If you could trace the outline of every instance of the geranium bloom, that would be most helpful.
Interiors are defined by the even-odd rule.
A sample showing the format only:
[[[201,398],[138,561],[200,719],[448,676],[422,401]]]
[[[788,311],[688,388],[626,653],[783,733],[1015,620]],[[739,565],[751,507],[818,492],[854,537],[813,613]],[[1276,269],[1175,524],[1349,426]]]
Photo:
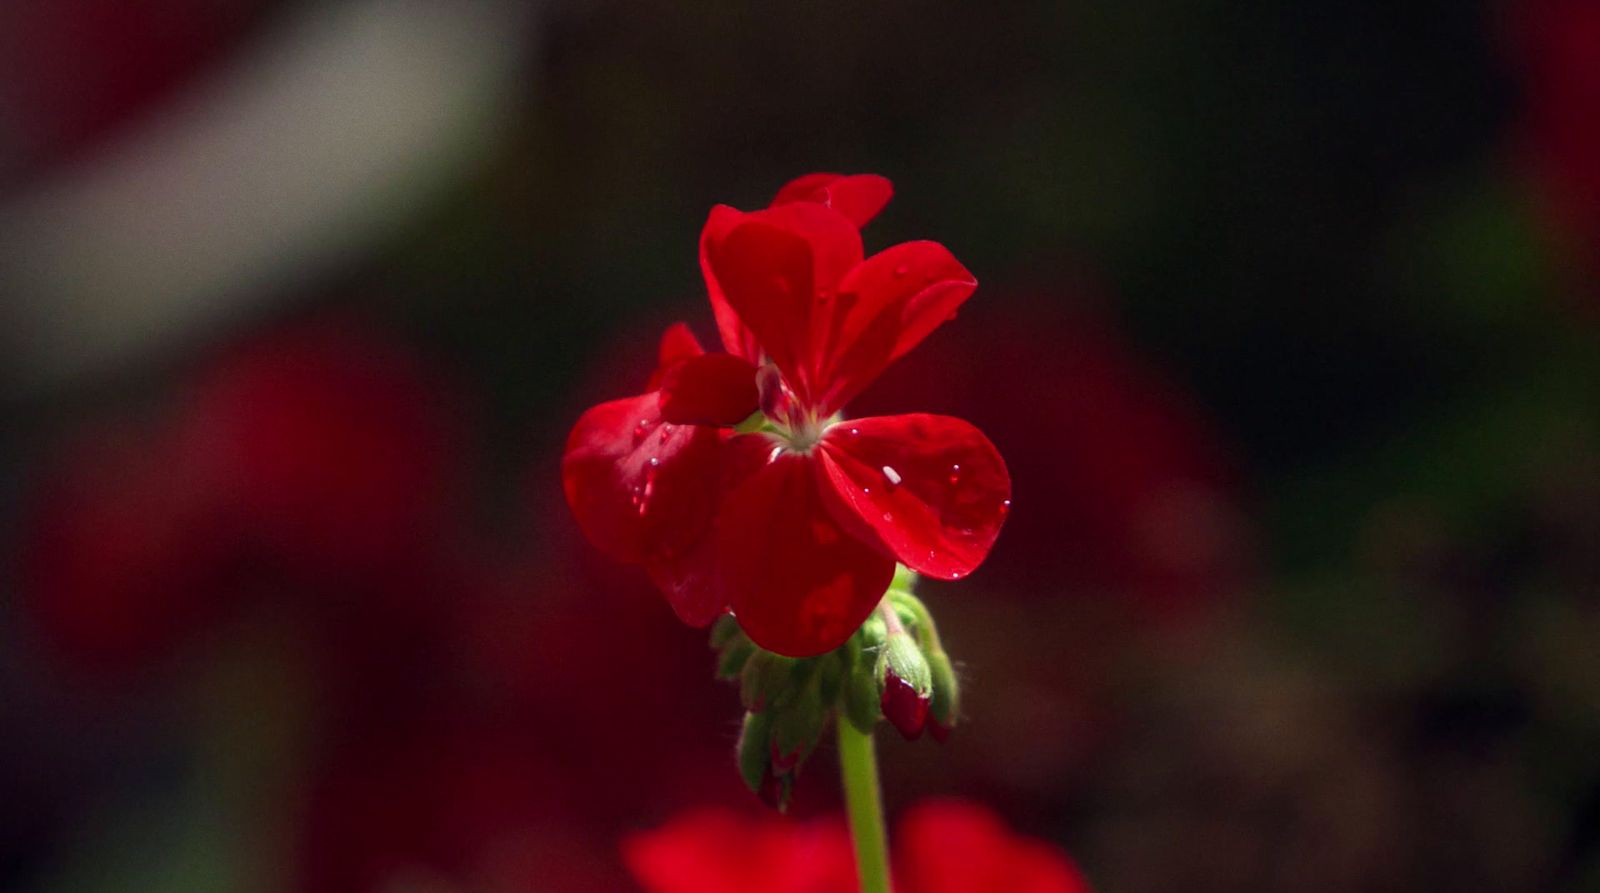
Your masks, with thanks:
[[[713,209],[702,234],[699,257],[725,353],[706,354],[682,324],[667,331],[651,392],[594,407],[581,418],[570,436],[562,473],[568,501],[589,538],[621,560],[645,565],[683,621],[701,626],[730,608],[753,642],[794,657],[822,653],[839,646],[872,611],[890,582],[896,560],[924,575],[951,580],[968,574],[988,555],[1009,507],[1010,479],[1002,459],[983,433],[958,418],[921,414],[843,420],[841,409],[886,368],[952,315],[977,286],[971,274],[936,242],[908,242],[865,258],[859,230],[888,200],[890,185],[880,177],[816,174],[789,183],[766,210],[746,214],[723,205]]]
[[[623,855],[628,868],[648,893],[716,893],[761,890],[777,893],[852,893],[858,889],[851,842],[843,821],[832,819],[796,822],[770,818],[757,822],[731,810],[706,809],[682,815],[657,830],[634,835],[623,842]],[[899,893],[972,893],[976,891],[1005,891],[1009,893],[1087,893],[1089,886],[1071,859],[1043,841],[1014,834],[989,809],[958,800],[930,800],[910,808],[899,821],[894,850],[895,887]]]

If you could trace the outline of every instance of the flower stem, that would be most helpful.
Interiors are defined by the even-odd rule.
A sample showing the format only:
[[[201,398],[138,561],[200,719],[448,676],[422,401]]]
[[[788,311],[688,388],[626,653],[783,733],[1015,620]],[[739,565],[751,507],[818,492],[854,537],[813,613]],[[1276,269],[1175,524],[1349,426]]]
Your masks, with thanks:
[[[880,790],[873,738],[870,733],[861,733],[845,716],[839,716],[836,721],[840,767],[860,882],[860,893],[892,893]]]

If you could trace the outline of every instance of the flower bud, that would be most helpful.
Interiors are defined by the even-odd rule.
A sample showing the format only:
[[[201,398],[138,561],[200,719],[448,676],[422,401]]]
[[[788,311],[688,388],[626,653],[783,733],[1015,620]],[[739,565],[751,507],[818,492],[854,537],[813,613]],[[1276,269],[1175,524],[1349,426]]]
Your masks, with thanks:
[[[846,676],[843,694],[843,718],[849,721],[855,729],[863,734],[871,734],[880,718],[881,683],[875,667],[859,661]]]
[[[907,740],[914,740],[922,734],[926,722],[933,689],[930,666],[911,635],[898,631],[888,636],[878,661],[878,671],[883,685],[880,703],[883,716],[891,722]]]
[[[897,564],[889,588],[891,592],[897,591],[911,593],[914,589],[918,576],[914,571],[902,564]]]
[[[808,757],[819,741],[827,715],[816,684],[808,684],[795,700],[782,709],[773,712],[770,756],[772,767],[775,772],[792,774],[802,761]]]
[[[847,647],[842,647],[837,651],[817,659],[815,676],[820,702],[826,710],[837,704],[840,698],[848,667],[850,663],[845,653]]]
[[[937,650],[927,654],[933,688],[929,706],[928,729],[931,735],[942,744],[959,719],[959,691],[957,678],[951,661],[945,651]]]
[[[757,793],[763,803],[781,813],[786,812],[792,795],[793,777],[792,773],[774,773],[770,771]]]
[[[722,651],[718,659],[716,678],[730,681],[739,678],[748,660],[756,651],[755,646],[746,638],[741,635],[730,642]]]
[[[735,617],[731,614],[725,614],[719,617],[713,626],[710,636],[710,646],[712,650],[721,651],[733,644],[735,640],[745,637]]]
[[[740,678],[740,697],[744,708],[754,712],[762,712],[771,707],[781,706],[795,697],[801,661],[757,648],[745,663]]]

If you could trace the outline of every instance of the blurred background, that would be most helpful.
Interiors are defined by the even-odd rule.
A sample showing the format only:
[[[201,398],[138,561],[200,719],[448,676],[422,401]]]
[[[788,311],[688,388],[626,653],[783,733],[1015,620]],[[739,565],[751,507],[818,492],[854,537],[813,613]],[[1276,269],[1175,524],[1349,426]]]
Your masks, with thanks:
[[[943,747],[882,736],[890,811],[935,793],[971,796],[1072,853],[1101,891],[1600,890],[1600,6],[1586,0],[914,4],[514,3],[509,0],[41,0],[0,6],[0,890],[28,891],[628,891],[616,841],[695,805],[758,809],[732,771],[737,695],[713,680],[704,634],[681,626],[638,570],[610,565],[578,535],[558,490],[566,430],[588,404],[642,391],[663,325],[680,318],[712,338],[694,245],[712,203],[758,208],[787,179],[814,170],[885,173],[900,192],[867,234],[869,251],[915,237],[943,241],[983,283],[969,308],[883,377],[856,411],[947,411],[979,424],[1011,463],[1016,507],[990,561],[966,582],[922,587],[965,674],[966,721]],[[826,754],[799,781],[800,816],[837,809],[837,782]]]

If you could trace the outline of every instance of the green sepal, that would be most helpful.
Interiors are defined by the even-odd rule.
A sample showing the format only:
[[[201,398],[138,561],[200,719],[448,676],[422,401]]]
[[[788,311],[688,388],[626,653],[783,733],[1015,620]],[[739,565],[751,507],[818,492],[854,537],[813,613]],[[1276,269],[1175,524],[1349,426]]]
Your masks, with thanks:
[[[838,704],[846,671],[846,661],[844,656],[845,646],[834,652],[817,659],[815,678],[821,705],[825,710]]]
[[[954,727],[959,717],[959,686],[952,662],[946,653],[941,650],[926,654],[932,682],[932,696],[929,708],[930,717],[947,730]]]
[[[719,656],[716,674],[717,679],[728,681],[739,678],[748,660],[756,651],[754,644],[742,636],[731,641]]]
[[[910,634],[898,633],[889,636],[879,654],[875,671],[876,676],[881,682],[887,673],[891,672],[909,685],[920,697],[930,697],[933,687],[931,670],[921,648]]]
[[[770,766],[771,714],[746,712],[737,746],[737,762],[741,777],[751,791],[759,796],[768,776]]]
[[[772,730],[772,756],[775,767],[782,766],[784,773],[791,773],[812,753],[820,739],[828,713],[821,699],[819,685],[807,684],[796,698],[782,709],[773,711]]]
[[[745,638],[741,628],[732,614],[723,614],[717,620],[711,630],[709,641],[710,647],[714,650],[720,651],[728,647],[738,638]]]
[[[903,564],[897,564],[889,588],[890,592],[901,591],[908,593],[912,592],[918,579],[918,574]]]
[[[783,706],[794,699],[803,662],[758,648],[745,663],[740,678],[740,698],[745,709],[757,712]]]
[[[862,661],[846,676],[843,703],[843,715],[855,729],[863,734],[871,734],[881,716],[882,682],[874,667]]]

